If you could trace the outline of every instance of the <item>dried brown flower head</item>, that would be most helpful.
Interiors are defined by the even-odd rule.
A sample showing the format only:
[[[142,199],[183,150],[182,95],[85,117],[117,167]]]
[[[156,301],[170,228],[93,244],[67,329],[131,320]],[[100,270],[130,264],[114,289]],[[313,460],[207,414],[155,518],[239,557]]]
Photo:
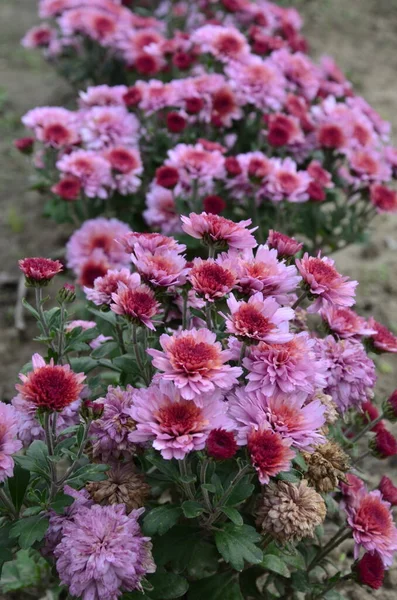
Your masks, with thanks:
[[[307,453],[303,453],[304,458],[308,466],[308,470],[306,474],[307,479],[310,485],[316,489],[319,493],[327,493],[333,490],[337,487],[340,480],[345,481],[345,474],[348,470],[350,465],[348,456],[336,442],[329,441],[324,444],[317,446],[315,450],[312,454]]]
[[[102,505],[119,504],[125,504],[127,512],[144,506],[150,494],[150,486],[146,483],[143,475],[136,472],[133,465],[128,464],[124,465],[116,465],[107,473],[108,479],[103,481],[91,482],[86,485],[86,488],[94,502]]]

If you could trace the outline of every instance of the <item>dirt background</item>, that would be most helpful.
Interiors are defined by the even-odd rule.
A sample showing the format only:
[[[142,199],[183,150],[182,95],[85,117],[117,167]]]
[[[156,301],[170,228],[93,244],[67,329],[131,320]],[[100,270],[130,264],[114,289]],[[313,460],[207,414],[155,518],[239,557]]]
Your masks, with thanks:
[[[0,396],[10,400],[19,367],[30,359],[32,352],[38,349],[30,340],[36,334],[34,324],[26,317],[27,327],[23,333],[18,333],[14,326],[14,312],[18,277],[17,260],[25,256],[39,255],[56,256],[64,245],[69,232],[42,218],[41,214],[43,203],[38,194],[27,190],[31,171],[27,160],[12,148],[12,139],[24,135],[19,118],[29,109],[38,105],[62,104],[73,97],[73,93],[36,52],[24,50],[19,43],[24,31],[37,22],[37,8],[35,0],[0,0],[0,257]],[[315,58],[325,54],[333,55],[361,94],[387,119],[392,122],[395,132],[393,141],[397,144],[397,0],[295,0],[305,20],[305,31]],[[395,256],[397,245],[397,217],[376,217],[370,242],[363,245],[351,247],[335,256],[341,271],[360,281],[357,309],[363,315],[371,314],[397,332],[397,263]],[[361,588],[347,589],[343,592],[349,600],[368,600],[372,597],[384,600],[397,600],[397,566],[388,573],[385,587],[377,592],[368,592]],[[378,388],[379,397],[385,396],[397,386],[397,357],[381,357],[377,362],[380,373]],[[397,481],[397,460],[385,466],[385,471]],[[379,482],[379,463],[375,462],[371,466],[374,486]]]

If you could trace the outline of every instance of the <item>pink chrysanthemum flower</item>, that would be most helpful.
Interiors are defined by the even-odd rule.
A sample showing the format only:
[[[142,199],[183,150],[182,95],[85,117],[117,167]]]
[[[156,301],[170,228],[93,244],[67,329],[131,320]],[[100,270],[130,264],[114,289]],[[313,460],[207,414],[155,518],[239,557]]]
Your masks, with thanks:
[[[296,268],[294,265],[287,266],[284,260],[278,260],[278,253],[276,249],[270,249],[266,246],[261,245],[256,249],[255,255],[251,249],[245,250],[236,257],[239,275],[239,287],[245,293],[253,293],[260,291],[265,296],[274,296],[278,301],[283,303],[288,300],[288,294],[294,291],[301,280]]]
[[[210,259],[204,260],[200,258],[195,258],[189,274],[189,281],[191,282],[193,290],[200,296],[204,298],[210,303],[225,297],[235,286],[237,278],[237,273],[232,261],[219,257],[216,259]]]
[[[176,250],[164,249],[160,249],[153,252],[143,249],[138,244],[131,256],[131,260],[143,280],[156,287],[180,286],[185,284],[187,275],[189,270],[186,266],[186,261]]]
[[[186,250],[186,246],[177,242],[173,237],[168,236],[158,233],[146,233],[130,232],[120,237],[118,241],[127,253],[135,252],[135,248],[139,246],[143,249],[153,253],[157,250],[175,250],[180,254]]]
[[[71,594],[84,600],[116,600],[123,592],[141,588],[140,583],[145,574],[156,571],[151,554],[150,538],[143,537],[137,520],[145,509],[133,510],[127,516],[125,505],[115,505],[105,506],[95,505],[91,507],[79,507],[72,519],[65,522],[62,528],[62,539],[53,552],[57,558],[56,567],[62,584],[67,585]]]
[[[275,158],[271,160],[271,168],[265,186],[265,195],[273,201],[278,202],[284,200],[291,202],[303,202],[308,200],[308,188],[312,179],[306,171],[298,171],[296,163],[290,158],[281,159]]]
[[[222,399],[222,395],[219,390],[207,396],[202,396],[200,406],[181,397],[181,391],[170,382],[160,381],[159,385],[155,384],[146,389],[136,391],[133,396],[133,405],[131,413],[136,423],[136,429],[128,435],[131,442],[138,443],[152,441],[154,448],[160,451],[163,458],[168,459],[174,458],[181,460],[190,452],[204,449],[209,432],[214,428],[230,429],[231,422],[226,415],[227,411],[227,404]]]
[[[360,496],[359,501],[352,506],[346,506],[347,516],[348,523],[352,530],[355,543],[354,558],[358,559],[361,547],[370,552],[378,552],[382,559],[385,566],[390,567],[393,559],[393,555],[397,550],[397,529],[394,523],[390,504],[382,499],[382,494],[378,489]]]
[[[21,441],[17,439],[18,427],[18,419],[16,411],[14,407],[0,402],[0,482],[13,475],[14,463],[12,455],[20,450],[22,446]]]
[[[47,145],[59,148],[76,144],[79,140],[79,125],[76,113],[61,107],[38,107],[26,113],[22,119],[22,123],[28,128],[34,130],[37,139]]]
[[[237,382],[237,378],[242,374],[242,369],[225,364],[230,358],[230,352],[222,350],[221,344],[217,342],[215,333],[204,328],[199,330],[195,329],[181,331],[171,336],[164,334],[159,338],[163,351],[149,349],[148,353],[153,357],[153,365],[164,373],[161,377],[168,381],[173,381],[184,399],[193,400],[199,405],[203,394],[214,391],[218,388],[226,391],[231,389]]]
[[[244,35],[237,29],[231,26],[225,26],[208,24],[198,28],[194,31],[191,37],[191,42],[198,45],[201,51],[207,53],[211,53],[218,59],[225,62],[232,60],[241,60],[248,56],[250,52],[249,46]]]
[[[370,327],[364,318],[356,314],[352,309],[345,307],[336,307],[331,305],[321,309],[321,316],[327,324],[330,330],[335,334],[341,338],[345,338],[366,336],[370,336],[376,333],[374,329]]]
[[[87,197],[106,199],[109,195],[109,190],[112,186],[111,167],[110,163],[98,153],[86,150],[77,150],[71,153],[63,155],[55,165],[64,174],[73,176],[79,180]]]
[[[124,106],[124,102],[123,98],[128,89],[125,85],[110,86],[108,85],[99,85],[97,86],[88,86],[86,90],[79,92],[79,106],[82,108],[91,108],[95,106]]]
[[[397,506],[397,488],[389,477],[383,476],[380,481],[379,486],[379,490],[381,491],[383,499],[388,502],[393,506]]]
[[[133,401],[133,393],[134,389],[129,385],[125,391],[118,387],[116,388],[109,386],[106,396],[102,398],[98,398],[97,402],[103,405],[104,409],[100,418],[94,420],[91,424],[89,433],[93,449],[94,456],[99,458],[105,462],[118,459],[121,456],[129,456],[133,450],[133,446],[128,441],[128,436],[130,432],[135,430],[136,425],[132,415],[131,409]]]
[[[180,218],[177,210],[173,193],[170,190],[158,185],[152,185],[151,188],[146,197],[146,210],[142,213],[147,224],[151,227],[160,229],[165,234],[173,233],[181,231]]]
[[[143,171],[142,161],[138,151],[132,148],[128,148],[124,146],[116,146],[106,151],[104,155],[112,167],[114,186],[122,195],[133,193],[140,187],[141,183],[139,176]]]
[[[248,381],[247,391],[261,390],[264,394],[271,396],[278,393],[285,394],[293,394],[305,398],[314,392],[316,388],[323,388],[326,382],[325,377],[326,362],[316,359],[315,348],[315,341],[305,332],[301,332],[285,343],[270,343],[262,342],[251,348],[243,363],[248,371],[247,377]]]
[[[333,260],[327,257],[321,257],[320,253],[317,257],[312,257],[305,253],[302,259],[297,259],[296,263],[298,270],[302,276],[307,290],[317,300],[309,307],[308,312],[317,312],[322,308],[328,305],[334,306],[351,307],[355,302],[355,289],[358,284],[358,281],[350,281],[348,277],[343,276],[335,269]]]
[[[96,106],[84,113],[80,129],[81,137],[87,149],[96,151],[118,145],[132,146],[136,146],[138,139],[139,123],[136,117],[121,106]]]
[[[46,24],[42,24],[31,28],[27,31],[21,41],[21,45],[25,48],[47,48],[50,44],[52,40],[56,39],[57,31],[53,28]]]
[[[80,286],[89,288],[94,286],[94,279],[105,276],[109,269],[113,266],[104,252],[97,247],[88,258],[83,259],[83,261],[78,267],[73,268],[78,277],[77,282]]]
[[[60,261],[39,257],[31,257],[19,260],[19,268],[24,274],[29,285],[36,285],[40,286],[47,285],[52,278],[63,270],[63,267]]]
[[[232,293],[227,301],[227,305],[230,311],[230,315],[225,315],[220,313],[226,320],[226,330],[235,335],[248,341],[264,341],[270,343],[282,344],[291,340],[293,336],[288,330],[288,322],[294,318],[294,311],[288,307],[281,307],[274,298],[270,297],[265,298],[261,292],[257,292],[249,298],[247,302],[243,301],[237,301]]]
[[[318,399],[306,404],[296,396],[279,394],[272,396],[267,396],[260,390],[250,393],[244,388],[237,388],[232,395],[228,396],[229,416],[234,420],[237,440],[240,445],[246,444],[249,433],[254,429],[260,429],[268,426],[285,438],[291,439],[294,446],[301,450],[310,451],[314,446],[324,442],[324,437],[320,430],[325,422],[325,407]]]
[[[260,110],[279,110],[284,102],[286,91],[286,80],[280,68],[270,59],[263,60],[259,57],[251,54],[245,58],[243,65],[237,61],[232,61],[225,67],[225,71],[233,87],[240,102],[253,105]]]
[[[344,482],[340,481],[339,484],[342,495],[342,500],[340,504],[343,509],[347,511],[352,509],[356,509],[359,504],[361,500],[368,492],[363,480],[351,473],[346,473],[346,479]]]
[[[397,336],[396,336],[384,326],[376,321],[373,317],[370,317],[368,321],[368,325],[370,328],[375,330],[375,334],[371,336],[371,342],[375,351],[382,352],[397,353]]]
[[[324,392],[330,395],[342,413],[354,406],[358,406],[373,395],[373,390],[376,380],[375,367],[373,361],[368,357],[362,344],[356,340],[348,339],[336,341],[332,336],[328,336],[324,339],[317,339],[315,348],[318,358],[326,362],[327,368],[325,375],[327,383]]]
[[[259,480],[261,484],[268,484],[271,478],[283,471],[289,471],[291,464],[291,460],[295,457],[295,452],[289,448],[293,441],[283,437],[278,433],[267,427],[260,429],[253,429],[248,435],[247,445],[249,454],[253,465],[257,471]]]
[[[160,305],[157,301],[154,292],[146,284],[136,285],[135,281],[130,280],[129,285],[119,282],[116,292],[112,294],[112,299],[113,303],[110,306],[111,310],[117,314],[126,317],[134,323],[139,325],[143,324],[151,330],[155,329],[152,319],[155,315],[159,313]]]
[[[181,216],[183,231],[194,238],[203,240],[207,245],[225,248],[229,247],[237,249],[254,248],[258,245],[252,234],[257,228],[246,229],[251,223],[251,219],[235,223],[232,221],[218,215],[208,214],[204,212],[200,214],[190,213],[189,217]]]
[[[71,369],[69,365],[54,365],[53,358],[48,365],[42,357],[37,353],[32,356],[32,362],[33,370],[26,375],[20,373],[19,377],[22,383],[15,386],[22,398],[32,403],[38,408],[49,411],[61,411],[76,401],[79,397],[84,387],[83,383],[86,377],[83,373],[74,373]]]
[[[295,239],[277,231],[270,229],[268,235],[267,244],[270,249],[276,249],[278,254],[278,258],[288,258],[296,255],[303,247],[303,243],[297,242]]]
[[[272,54],[272,59],[281,70],[288,81],[289,85],[293,91],[297,90],[308,100],[313,100],[317,93],[319,87],[320,77],[320,72],[309,57],[301,52],[297,52],[293,54],[288,50],[283,48],[277,51]]]
[[[37,406],[29,400],[25,399],[19,394],[12,399],[12,404],[15,409],[16,419],[17,417],[18,437],[24,447],[28,447],[34,440],[45,440],[44,430],[37,417]],[[79,398],[57,414],[56,430],[58,435],[68,427],[79,424],[79,411],[81,403]]]
[[[66,254],[68,267],[78,271],[83,261],[90,258],[95,250],[100,250],[104,255],[112,266],[117,267],[122,267],[130,263],[129,255],[124,249],[115,239],[130,233],[130,227],[117,219],[107,219],[99,216],[99,218],[88,220],[73,234],[67,244]]]
[[[370,198],[371,202],[376,209],[378,213],[393,213],[397,212],[397,194],[396,190],[390,188],[379,184],[375,184],[371,186],[370,193]]]
[[[224,158],[222,154],[219,150],[207,151],[201,143],[194,144],[196,145],[179,144],[168,152],[168,158],[165,163],[168,166],[174,167],[178,170],[180,181],[179,187],[182,183],[187,189],[191,189],[193,180],[197,180],[200,188],[204,191],[211,192],[213,179],[223,179],[225,175],[224,164]]]
[[[352,183],[357,184],[372,182],[381,182],[390,181],[391,177],[391,171],[390,166],[386,163],[381,154],[371,149],[363,149],[354,151],[348,153],[348,157],[350,169],[350,176]]]
[[[118,284],[121,282],[130,287],[135,285],[139,285],[140,281],[139,275],[135,273],[131,273],[127,267],[119,270],[109,270],[103,277],[99,277],[94,280],[93,288],[85,287],[84,289],[87,299],[93,302],[98,306],[105,304],[109,305],[112,301],[112,294],[117,292]]]

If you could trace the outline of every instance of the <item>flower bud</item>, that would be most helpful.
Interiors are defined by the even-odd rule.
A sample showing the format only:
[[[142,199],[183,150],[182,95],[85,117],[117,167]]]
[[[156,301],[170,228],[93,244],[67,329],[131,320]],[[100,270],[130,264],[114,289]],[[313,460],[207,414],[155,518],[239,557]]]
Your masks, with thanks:
[[[75,287],[74,285],[66,283],[58,292],[57,297],[57,299],[60,304],[65,303],[70,303],[74,302],[76,298]]]
[[[384,574],[385,570],[382,559],[377,552],[373,553],[368,552],[354,565],[353,571],[356,580],[359,584],[368,586],[373,589],[379,589],[383,584]]]
[[[383,459],[397,455],[397,440],[386,428],[382,428],[376,432],[376,436],[369,442],[369,446],[373,453],[373,455],[380,459]]]
[[[33,151],[34,143],[34,138],[30,137],[25,137],[23,138],[19,138],[15,140],[14,141],[14,146],[17,150],[23,154],[27,155],[31,155]]]
[[[397,390],[395,390],[388,399],[384,402],[382,407],[384,414],[385,418],[392,422],[397,422]]]

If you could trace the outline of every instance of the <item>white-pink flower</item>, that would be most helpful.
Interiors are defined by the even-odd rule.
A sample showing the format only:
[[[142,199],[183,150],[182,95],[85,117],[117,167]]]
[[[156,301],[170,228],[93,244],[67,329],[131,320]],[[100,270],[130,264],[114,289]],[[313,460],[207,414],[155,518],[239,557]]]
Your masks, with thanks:
[[[257,242],[252,234],[257,228],[255,227],[250,229],[246,228],[251,224],[251,218],[237,223],[218,215],[210,214],[203,212],[200,214],[190,213],[189,217],[181,216],[183,231],[189,235],[197,239],[201,239],[208,245],[213,245],[222,248],[228,247],[237,249],[252,248],[257,247]]]
[[[174,285],[180,286],[185,284],[189,270],[186,265],[186,261],[176,250],[164,249],[160,249],[153,252],[143,249],[138,244],[131,256],[131,260],[144,280],[156,287],[168,287]]]
[[[85,193],[88,198],[96,198],[107,199],[113,184],[111,173],[111,165],[103,156],[96,152],[85,150],[76,150],[69,154],[65,154],[57,161],[56,166],[61,172],[75,177],[80,181]]]
[[[290,158],[281,159],[273,158],[271,161],[271,168],[265,184],[265,195],[273,201],[278,202],[284,200],[296,203],[307,201],[309,197],[308,192],[309,185],[312,180],[311,176],[305,171],[298,171],[296,162]]]

